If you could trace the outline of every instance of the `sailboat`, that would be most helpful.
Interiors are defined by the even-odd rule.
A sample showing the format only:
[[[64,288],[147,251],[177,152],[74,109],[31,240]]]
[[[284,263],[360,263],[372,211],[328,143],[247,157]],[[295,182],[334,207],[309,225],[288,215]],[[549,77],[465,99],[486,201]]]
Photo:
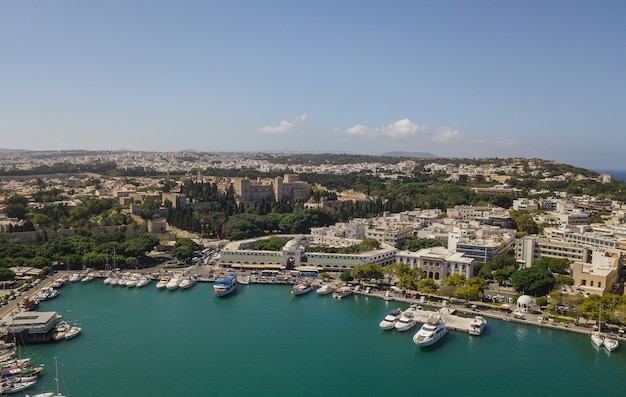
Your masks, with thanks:
[[[601,319],[601,304],[600,302],[599,309],[599,310],[598,331],[593,331],[590,336],[592,342],[596,347],[600,347],[604,344],[605,336],[602,332],[601,330],[602,326]]]
[[[49,392],[39,393],[32,396],[28,395],[24,397],[66,397],[60,393],[59,388],[59,381],[58,364],[57,357],[54,357],[55,361],[56,373],[55,371],[56,392]]]

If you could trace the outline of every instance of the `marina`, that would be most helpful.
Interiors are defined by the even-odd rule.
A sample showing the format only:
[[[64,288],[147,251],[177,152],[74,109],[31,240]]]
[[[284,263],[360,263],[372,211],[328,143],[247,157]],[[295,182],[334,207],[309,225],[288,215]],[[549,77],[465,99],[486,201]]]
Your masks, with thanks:
[[[251,394],[292,395],[294,390],[306,396],[325,394],[368,395],[384,393],[389,379],[411,380],[398,383],[395,389],[398,393],[413,393],[423,386],[420,379],[427,377],[439,385],[438,395],[447,396],[459,395],[472,396],[507,395],[508,383],[493,379],[488,390],[468,390],[465,386],[482,374],[480,366],[466,367],[467,360],[476,360],[534,380],[525,391],[541,395],[550,390],[572,396],[585,396],[585,374],[591,370],[599,374],[597,391],[607,393],[615,387],[626,386],[616,375],[626,369],[626,355],[594,349],[588,337],[520,323],[490,320],[483,337],[477,338],[462,332],[449,332],[445,340],[426,349],[419,349],[411,340],[421,323],[408,332],[380,331],[377,323],[392,310],[400,306],[405,312],[411,304],[356,293],[337,301],[329,296],[309,293],[296,299],[290,297],[291,284],[240,285],[232,299],[216,299],[209,282],[183,292],[158,290],[153,284],[151,288],[111,288],[98,279],[87,285],[79,283],[69,284],[57,299],[40,303],[42,311],[57,311],[67,317],[70,298],[72,318],[80,319],[84,334],[68,343],[27,345],[22,350],[23,355],[45,365],[50,372],[54,369],[54,357],[59,356],[63,395],[143,395],[164,396],[182,392],[201,396],[208,375],[209,381],[226,378],[239,371],[244,371],[231,392],[238,395]],[[54,376],[45,376],[28,391],[34,394],[55,389]],[[299,378],[281,375],[290,373],[294,368],[329,382],[301,383]],[[563,383],[548,374],[559,371],[565,361],[574,379]],[[163,382],[161,368],[167,367],[170,380]],[[447,373],[455,373],[455,382],[446,382]],[[439,309],[425,305],[422,315]],[[187,362],[186,366],[173,366],[171,362]],[[337,372],[344,374],[339,379],[331,375]],[[541,374],[534,370],[538,364],[542,366]],[[186,342],[163,344],[165,340]],[[94,368],[98,368],[99,376],[93,376]],[[197,329],[202,329],[202,337],[198,338]],[[250,336],[250,326],[256,330]],[[238,343],[226,343],[234,338]]]

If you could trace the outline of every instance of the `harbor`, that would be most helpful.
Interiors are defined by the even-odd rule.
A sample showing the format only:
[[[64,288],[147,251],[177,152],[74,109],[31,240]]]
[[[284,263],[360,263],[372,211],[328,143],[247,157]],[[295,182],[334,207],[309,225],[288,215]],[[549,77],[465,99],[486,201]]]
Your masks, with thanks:
[[[378,324],[384,315],[399,305],[405,311],[411,304],[397,300],[384,301],[383,294],[375,296],[356,293],[339,300],[313,292],[294,297],[288,284],[240,285],[235,294],[226,298],[216,298],[209,283],[198,283],[193,289],[174,291],[158,290],[154,283],[141,289],[105,286],[100,279],[88,284],[73,283],[63,287],[61,295],[53,300],[42,302],[39,311],[56,311],[64,316],[80,319],[84,330],[82,335],[68,343],[25,345],[22,354],[46,365],[47,371],[54,370],[54,356],[58,357],[62,380],[72,395],[164,396],[179,393],[202,395],[208,384],[235,376],[237,381],[229,390],[234,395],[299,395],[314,396],[323,394],[368,395],[385,393],[391,380],[397,393],[414,393],[424,386],[424,378],[437,385],[437,395],[485,395],[485,391],[466,387],[481,374],[480,367],[493,366],[498,369],[493,374],[508,373],[535,380],[524,392],[541,394],[551,390],[552,375],[566,361],[574,382],[555,382],[555,388],[571,396],[582,396],[588,371],[600,374],[598,392],[609,392],[608,384],[617,387],[612,375],[626,367],[626,355],[595,350],[588,337],[510,322],[490,320],[483,336],[473,337],[464,332],[449,332],[446,339],[428,349],[418,349],[411,339],[417,328],[405,333],[380,331]],[[49,371],[32,390],[31,394],[55,388]],[[494,377],[489,386],[507,396],[508,383]],[[423,311],[438,311],[425,300]],[[482,364],[467,368],[467,363],[474,360]],[[304,380],[300,373],[305,373],[317,381]],[[451,373],[455,373],[455,382],[447,382]],[[541,363],[541,371],[536,371],[537,363]]]

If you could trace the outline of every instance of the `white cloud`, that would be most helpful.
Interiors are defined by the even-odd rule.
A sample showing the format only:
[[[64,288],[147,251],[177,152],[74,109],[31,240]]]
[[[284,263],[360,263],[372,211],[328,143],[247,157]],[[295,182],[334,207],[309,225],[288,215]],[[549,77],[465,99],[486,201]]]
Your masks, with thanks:
[[[449,127],[441,127],[431,138],[433,142],[442,143],[449,143],[463,139],[463,135],[457,130],[455,130]]]
[[[345,134],[352,135],[371,137],[381,136],[391,138],[406,138],[414,136],[419,132],[425,130],[425,127],[413,123],[408,119],[402,119],[390,124],[379,127],[373,128],[362,125],[355,125],[345,130]]]
[[[277,126],[266,126],[258,129],[260,132],[266,134],[281,134],[286,133],[292,130],[296,125],[301,123],[307,120],[308,116],[304,114],[295,118],[291,121],[282,120]]]

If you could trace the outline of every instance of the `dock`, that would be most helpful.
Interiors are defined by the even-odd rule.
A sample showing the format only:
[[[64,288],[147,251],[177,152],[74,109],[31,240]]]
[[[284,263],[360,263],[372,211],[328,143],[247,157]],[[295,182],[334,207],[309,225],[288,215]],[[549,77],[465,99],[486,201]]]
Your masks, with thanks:
[[[407,311],[411,311],[415,320],[419,323],[425,323],[431,315],[439,315],[446,325],[447,329],[462,332],[469,332],[470,325],[473,319],[473,318],[462,317],[454,314],[448,307],[444,307],[436,311],[425,310],[418,307],[411,306]]]

